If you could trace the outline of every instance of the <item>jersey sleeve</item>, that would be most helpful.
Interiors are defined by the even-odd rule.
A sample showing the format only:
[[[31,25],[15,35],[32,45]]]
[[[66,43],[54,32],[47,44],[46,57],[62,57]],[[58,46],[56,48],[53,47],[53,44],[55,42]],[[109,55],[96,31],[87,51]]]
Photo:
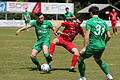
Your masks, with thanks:
[[[118,13],[116,13],[116,17],[118,17]]]
[[[51,29],[54,28],[54,27],[51,22],[49,22],[49,26]]]
[[[75,16],[72,12],[71,15],[72,17]]]
[[[86,24],[86,30],[91,30],[91,26],[88,21]]]
[[[112,16],[110,12],[109,17],[111,17]]]
[[[69,23],[70,22],[63,22],[61,25],[61,26],[68,27]]]
[[[32,27],[35,26],[36,21],[34,21],[31,23],[30,24]]]

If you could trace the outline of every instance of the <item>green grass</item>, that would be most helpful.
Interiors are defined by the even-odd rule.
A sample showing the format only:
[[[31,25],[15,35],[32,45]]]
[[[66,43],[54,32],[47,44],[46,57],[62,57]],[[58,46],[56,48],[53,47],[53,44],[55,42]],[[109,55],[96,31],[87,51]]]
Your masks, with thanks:
[[[36,41],[36,37],[34,31],[34,29],[30,29],[29,31],[24,31],[19,34],[21,35],[16,36],[15,33],[18,28],[13,27],[7,28],[9,27],[0,27],[0,80],[75,80],[80,77],[77,68],[77,64],[76,67],[77,73],[72,73],[68,72],[68,69],[70,66],[72,58],[72,54],[67,51],[62,47],[58,47],[57,45],[53,58],[52,66],[54,70],[50,74],[46,74],[42,72],[36,70],[32,70],[32,68],[36,68],[36,67],[31,61],[29,57],[31,50],[33,46]],[[117,37],[112,35],[112,37],[108,44],[107,43],[106,49],[104,52],[102,59],[105,61],[110,72],[113,75],[114,79],[115,80],[120,80],[120,76],[119,78],[120,72],[120,51],[119,53],[120,47],[120,32]],[[94,61],[92,57],[89,59],[85,60],[86,66],[86,74],[87,80],[105,80],[105,76],[98,66]],[[83,44],[83,39],[80,35],[80,40],[75,39],[73,43],[77,46],[79,50],[82,48]],[[42,52],[37,56],[41,64],[46,63],[45,59]],[[55,36],[54,37],[53,32],[51,32],[51,42]]]

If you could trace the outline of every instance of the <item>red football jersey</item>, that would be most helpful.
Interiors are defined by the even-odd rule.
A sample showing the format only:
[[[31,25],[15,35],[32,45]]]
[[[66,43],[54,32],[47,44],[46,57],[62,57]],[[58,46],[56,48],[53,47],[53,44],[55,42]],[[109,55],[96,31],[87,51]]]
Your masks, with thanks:
[[[111,21],[117,21],[117,20],[118,15],[116,11],[115,13],[111,13],[110,12],[109,17],[111,17]]]
[[[61,26],[65,27],[64,31],[63,29],[63,33],[65,33],[69,35],[67,36],[59,35],[63,37],[63,39],[71,42],[73,41],[75,37],[78,33],[83,34],[85,34],[83,32],[83,28],[79,26],[80,27],[76,27],[76,23],[74,22],[63,22]]]

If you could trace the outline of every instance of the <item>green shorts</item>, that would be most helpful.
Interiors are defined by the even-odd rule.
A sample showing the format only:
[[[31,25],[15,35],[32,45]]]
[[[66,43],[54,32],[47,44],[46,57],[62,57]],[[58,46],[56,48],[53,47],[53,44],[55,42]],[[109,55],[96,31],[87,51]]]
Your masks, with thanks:
[[[28,21],[25,20],[25,22],[26,24],[31,22],[29,21],[31,20],[26,20]]]
[[[87,58],[91,57],[92,56],[96,59],[100,59],[102,55],[105,48],[101,49],[94,49],[88,46],[87,46],[86,50],[84,54],[80,54],[82,58],[86,59]]]
[[[43,40],[38,40],[34,45],[32,49],[36,49],[39,53],[42,49],[43,45],[47,45],[49,49],[50,43],[50,39],[45,39]]]

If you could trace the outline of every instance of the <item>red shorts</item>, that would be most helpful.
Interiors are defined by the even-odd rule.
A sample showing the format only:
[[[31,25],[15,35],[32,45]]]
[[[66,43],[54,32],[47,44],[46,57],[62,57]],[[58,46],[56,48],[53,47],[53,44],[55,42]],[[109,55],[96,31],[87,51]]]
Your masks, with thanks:
[[[59,39],[59,44],[58,45],[62,46],[70,52],[72,53],[72,49],[75,48],[77,48],[72,42],[64,40],[63,37],[59,36],[61,37],[56,38]]]
[[[112,27],[113,27],[117,26],[117,22],[116,21],[112,21]]]

